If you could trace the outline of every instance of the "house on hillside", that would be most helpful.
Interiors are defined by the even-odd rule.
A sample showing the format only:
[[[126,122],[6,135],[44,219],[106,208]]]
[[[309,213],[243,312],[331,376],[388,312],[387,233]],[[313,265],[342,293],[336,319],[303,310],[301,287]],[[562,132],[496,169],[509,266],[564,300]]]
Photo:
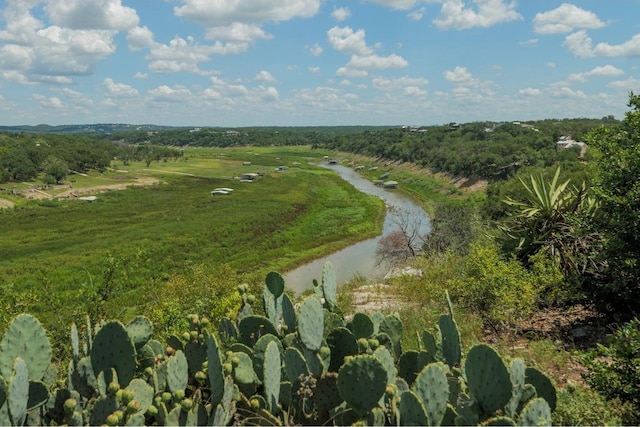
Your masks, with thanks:
[[[257,173],[243,173],[240,177],[240,182],[252,182],[256,180],[260,175]]]
[[[398,183],[399,182],[390,180],[383,183],[383,187],[386,189],[394,189],[398,187]]]
[[[587,143],[580,141],[576,141],[572,139],[571,134],[566,136],[562,136],[556,143],[556,147],[557,151],[559,151],[570,148],[579,147],[580,153],[580,157],[584,157],[587,149]]]

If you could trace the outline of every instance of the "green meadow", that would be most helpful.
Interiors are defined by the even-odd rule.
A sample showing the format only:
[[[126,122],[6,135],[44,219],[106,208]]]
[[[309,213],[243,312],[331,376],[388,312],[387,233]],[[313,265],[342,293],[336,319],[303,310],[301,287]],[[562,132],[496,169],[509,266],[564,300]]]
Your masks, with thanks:
[[[145,182],[144,186],[130,186],[122,190],[96,193],[96,202],[68,199],[14,200],[16,208],[0,210],[0,278],[1,298],[11,311],[29,311],[45,322],[81,316],[94,301],[87,298],[89,288],[102,288],[101,297],[111,317],[137,314],[150,303],[149,292],[160,293],[168,280],[195,265],[229,268],[246,283],[258,283],[269,270],[285,271],[305,262],[380,233],[385,208],[379,199],[360,193],[332,172],[316,166],[325,153],[298,147],[248,149],[188,149],[179,161],[125,164],[114,161],[111,169],[102,174],[72,175],[67,178],[79,196],[90,187]],[[253,182],[241,182],[233,177],[247,172],[259,172],[263,175]],[[231,194],[213,196],[209,193],[216,187],[234,188]],[[65,188],[44,189],[53,195],[70,190]],[[289,166],[285,171],[275,172],[278,166]]]

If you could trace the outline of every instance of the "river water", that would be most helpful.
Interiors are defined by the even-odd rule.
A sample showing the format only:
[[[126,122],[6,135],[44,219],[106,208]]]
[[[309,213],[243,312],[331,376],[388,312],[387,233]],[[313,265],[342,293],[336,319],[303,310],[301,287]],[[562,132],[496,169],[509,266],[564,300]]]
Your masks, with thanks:
[[[379,239],[400,228],[400,223],[409,219],[413,223],[420,223],[419,234],[424,235],[430,231],[430,223],[425,211],[412,200],[395,190],[381,187],[364,178],[351,168],[340,165],[321,165],[333,170],[360,191],[380,197],[384,200],[387,207],[382,234],[374,238],[364,240],[322,258],[315,260],[283,274],[286,286],[297,293],[313,288],[313,278],[321,282],[322,268],[327,261],[331,262],[334,268],[338,284],[345,283],[355,276],[359,276],[374,280],[380,280],[389,272],[376,264],[376,249]]]

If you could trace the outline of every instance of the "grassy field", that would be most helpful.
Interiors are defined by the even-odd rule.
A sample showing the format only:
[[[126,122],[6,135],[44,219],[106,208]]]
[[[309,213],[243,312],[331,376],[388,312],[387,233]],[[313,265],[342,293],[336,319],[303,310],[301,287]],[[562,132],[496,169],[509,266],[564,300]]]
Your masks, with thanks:
[[[285,271],[304,262],[379,233],[384,209],[379,199],[362,194],[331,172],[313,165],[325,154],[302,148],[263,148],[259,149],[194,149],[185,151],[183,160],[161,163],[124,165],[115,161],[111,171],[87,176],[70,175],[72,190],[68,185],[41,190],[52,195],[72,191],[85,196],[92,187],[146,182],[146,186],[131,186],[124,190],[99,192],[97,201],[90,203],[72,198],[64,200],[50,199],[28,200],[12,198],[16,208],[0,210],[0,292],[0,301],[9,301],[8,295],[22,295],[15,310],[32,312],[45,321],[83,313],[83,288],[100,282],[120,291],[109,297],[113,316],[125,316],[143,306],[147,292],[160,289],[170,276],[194,264],[220,265],[227,264],[247,282],[261,281],[269,270]],[[252,183],[242,183],[233,178],[242,172],[259,172],[265,174]],[[229,187],[235,190],[230,195],[211,196],[210,191],[217,187]],[[276,172],[275,168],[282,165],[290,166],[286,171]],[[26,183],[20,190],[27,192]]]

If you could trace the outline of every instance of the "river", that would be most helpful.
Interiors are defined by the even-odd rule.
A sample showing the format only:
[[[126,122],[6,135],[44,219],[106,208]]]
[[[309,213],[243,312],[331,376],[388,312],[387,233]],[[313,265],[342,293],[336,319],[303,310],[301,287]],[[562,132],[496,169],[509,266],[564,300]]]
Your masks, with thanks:
[[[382,234],[376,237],[361,241],[322,258],[315,260],[283,274],[287,287],[298,293],[313,288],[313,278],[321,282],[322,267],[328,260],[333,265],[338,283],[345,283],[355,276],[359,276],[374,280],[382,279],[388,272],[376,264],[376,248],[379,240],[390,233],[399,229],[399,222],[408,218],[422,225],[419,231],[422,236],[430,231],[430,223],[425,211],[412,200],[396,190],[383,188],[360,176],[354,169],[340,165],[321,165],[333,170],[357,189],[362,192],[380,197],[384,200],[387,208]]]

